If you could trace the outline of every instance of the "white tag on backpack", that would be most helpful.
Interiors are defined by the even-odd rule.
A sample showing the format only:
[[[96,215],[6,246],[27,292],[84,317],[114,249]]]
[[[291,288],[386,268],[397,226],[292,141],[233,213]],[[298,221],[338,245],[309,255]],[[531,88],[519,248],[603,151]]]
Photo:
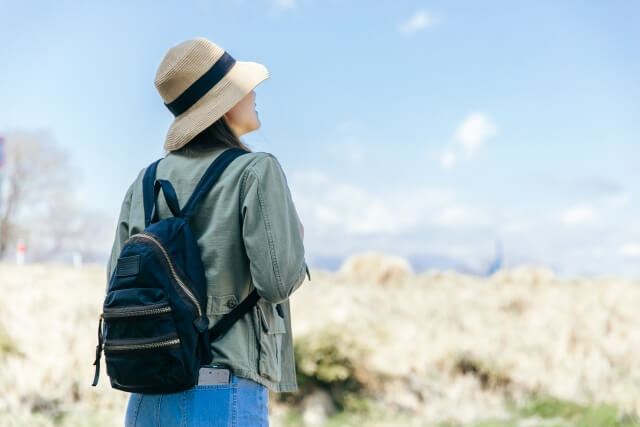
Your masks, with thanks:
[[[198,385],[213,385],[228,384],[230,381],[230,370],[225,368],[202,367],[199,371]]]

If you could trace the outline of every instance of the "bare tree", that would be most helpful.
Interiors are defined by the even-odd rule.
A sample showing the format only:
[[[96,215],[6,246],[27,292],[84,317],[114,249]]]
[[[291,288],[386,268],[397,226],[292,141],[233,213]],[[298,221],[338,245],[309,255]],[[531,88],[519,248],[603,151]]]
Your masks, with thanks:
[[[71,192],[58,195],[48,203],[48,212],[43,219],[32,223],[27,238],[27,244],[30,248],[30,261],[39,262],[52,260],[61,261],[68,260],[72,253],[79,254],[85,261],[103,262],[107,255],[113,238],[113,231],[115,227],[113,219],[103,214],[92,211],[77,200]]]
[[[17,132],[6,136],[6,157],[3,172],[6,190],[0,212],[0,258],[7,252],[10,243],[18,238],[18,230],[30,230],[31,226],[55,215],[56,198],[69,193],[71,173],[67,156],[53,141],[47,134],[41,134]]]

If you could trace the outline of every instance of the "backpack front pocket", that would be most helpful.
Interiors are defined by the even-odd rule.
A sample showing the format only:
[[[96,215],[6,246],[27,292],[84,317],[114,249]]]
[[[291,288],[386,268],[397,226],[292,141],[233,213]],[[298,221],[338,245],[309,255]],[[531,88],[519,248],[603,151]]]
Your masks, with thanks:
[[[143,339],[149,337],[153,337],[166,335],[177,332],[172,313],[172,309],[167,301],[159,303],[153,304],[111,308],[104,307],[102,316],[105,322],[105,327],[106,335],[109,340],[114,339]]]
[[[174,333],[158,337],[139,339],[134,339],[106,340],[104,347],[105,354],[124,354],[128,352],[135,354],[145,352],[160,352],[170,350],[180,346],[180,340],[177,334]]]
[[[117,339],[142,339],[150,337],[154,337],[176,333],[176,328],[172,308],[164,291],[158,288],[132,288],[112,291],[106,301],[103,310],[102,317],[105,323],[105,338],[109,340]]]
[[[104,344],[104,351],[107,364],[107,370],[113,386],[122,390],[128,391],[128,388],[134,388],[142,393],[146,384],[154,392],[162,392],[164,385],[171,388],[178,384],[188,385],[192,378],[185,366],[181,344],[178,334],[174,333],[149,338],[107,339]]]
[[[192,380],[192,376],[186,366],[181,341],[178,334],[173,310],[164,292],[157,288],[135,288],[113,291],[114,297],[109,305],[104,307],[102,316],[105,330],[104,352],[107,364],[107,371],[114,387],[126,391],[135,390],[141,393],[147,386],[150,391],[161,392],[165,386],[175,386],[175,384],[185,384]]]
[[[168,315],[172,310],[167,300],[156,304],[140,305],[121,307],[117,307],[113,308],[105,307],[103,311],[103,318],[108,321],[111,320],[128,320],[138,318],[142,318],[150,316],[155,316]]]

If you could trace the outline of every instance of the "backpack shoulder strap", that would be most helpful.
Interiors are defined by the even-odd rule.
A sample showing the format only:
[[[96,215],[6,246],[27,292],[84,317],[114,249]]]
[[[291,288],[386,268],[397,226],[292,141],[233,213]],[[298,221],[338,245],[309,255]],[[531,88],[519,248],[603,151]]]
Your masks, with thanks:
[[[158,159],[150,165],[147,168],[144,175],[142,184],[143,186],[143,201],[145,220],[145,228],[149,226],[151,222],[153,208],[155,204],[155,197],[154,192],[156,173],[157,166],[161,159]]]
[[[154,185],[154,198],[152,211],[151,216],[151,223],[158,221],[159,217],[158,216],[157,204],[158,196],[161,189],[164,195],[165,200],[170,210],[174,217],[180,216],[180,210],[177,195],[174,188],[171,183],[167,180],[157,179]]]
[[[208,168],[194,190],[191,196],[181,211],[183,217],[188,218],[190,217],[198,203],[208,192],[215,183],[219,177],[226,168],[233,160],[241,155],[249,153],[241,149],[232,148],[225,151],[216,158]]]

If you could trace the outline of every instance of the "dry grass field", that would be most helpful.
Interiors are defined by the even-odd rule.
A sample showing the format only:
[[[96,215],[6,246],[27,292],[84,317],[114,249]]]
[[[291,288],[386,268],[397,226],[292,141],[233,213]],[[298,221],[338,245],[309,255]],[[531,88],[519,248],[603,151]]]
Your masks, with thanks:
[[[501,272],[486,280],[442,271],[413,275],[397,263],[381,269],[379,260],[364,258],[337,273],[312,271],[312,281],[304,284],[291,300],[302,393],[298,395],[272,396],[273,425],[460,425],[490,426],[637,425],[640,403],[640,283],[610,279],[562,281],[543,269],[523,269]],[[126,394],[110,389],[105,375],[96,389],[91,387],[98,320],[105,286],[105,272],[101,267],[31,266],[0,265],[0,426],[122,425]],[[329,396],[334,402],[321,402]]]

